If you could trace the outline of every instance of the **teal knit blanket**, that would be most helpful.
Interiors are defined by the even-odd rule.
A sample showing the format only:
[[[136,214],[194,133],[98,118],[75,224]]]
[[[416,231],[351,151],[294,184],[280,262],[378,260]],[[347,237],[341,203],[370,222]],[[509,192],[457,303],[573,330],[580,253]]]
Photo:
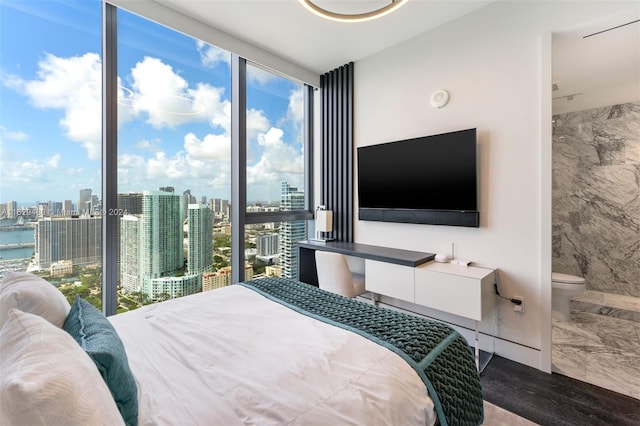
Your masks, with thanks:
[[[483,400],[479,376],[476,369],[474,357],[466,340],[456,331],[446,324],[376,306],[353,299],[347,298],[292,279],[273,277],[266,277],[237,284],[253,290],[272,300],[301,313],[322,321],[357,333],[395,352],[411,365],[424,382],[434,403],[439,423],[443,425],[480,425],[483,421]]]

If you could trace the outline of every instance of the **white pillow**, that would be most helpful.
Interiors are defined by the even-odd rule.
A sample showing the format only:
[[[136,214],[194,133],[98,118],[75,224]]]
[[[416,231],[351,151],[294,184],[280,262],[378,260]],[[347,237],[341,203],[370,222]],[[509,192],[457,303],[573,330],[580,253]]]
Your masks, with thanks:
[[[0,284],[0,328],[7,319],[7,315],[10,309],[16,308],[22,311],[34,314],[42,317],[61,329],[70,309],[70,305],[63,294],[55,287],[50,283],[42,278],[26,272],[9,272],[5,277]]]
[[[0,425],[123,425],[124,423],[108,388],[93,361],[67,332],[55,326],[38,316],[13,309],[8,312],[6,321],[0,332]]]

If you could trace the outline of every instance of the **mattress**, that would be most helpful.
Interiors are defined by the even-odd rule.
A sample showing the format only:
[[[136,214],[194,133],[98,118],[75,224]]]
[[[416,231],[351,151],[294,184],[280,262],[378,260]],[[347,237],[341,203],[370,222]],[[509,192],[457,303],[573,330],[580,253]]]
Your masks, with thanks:
[[[405,359],[387,347],[357,333],[312,317],[279,303],[245,286],[235,285],[147,306],[109,318],[124,343],[132,372],[139,387],[139,425],[279,425],[284,424],[303,425],[351,424],[358,425],[430,425],[436,422],[434,403],[423,380]]]

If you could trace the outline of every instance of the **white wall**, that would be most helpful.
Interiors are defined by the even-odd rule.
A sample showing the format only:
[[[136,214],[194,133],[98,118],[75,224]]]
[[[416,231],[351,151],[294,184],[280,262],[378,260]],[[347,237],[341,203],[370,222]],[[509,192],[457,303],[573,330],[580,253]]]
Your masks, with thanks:
[[[549,371],[550,331],[549,309],[550,295],[550,187],[550,127],[544,123],[551,121],[550,34],[625,9],[638,7],[636,2],[495,2],[474,13],[360,61],[355,64],[355,143],[362,146],[474,127],[478,128],[480,183],[480,228],[473,228],[355,221],[355,242],[433,252],[450,252],[451,242],[456,244],[456,256],[499,269],[500,292],[506,296],[519,295],[525,297],[525,313],[515,314],[508,301],[499,302],[495,318],[482,324],[483,332],[540,352],[540,356],[524,357],[518,361]],[[452,97],[446,108],[436,109],[429,107],[429,97],[436,89],[447,89]],[[469,326],[464,320],[446,318],[460,325]],[[429,196],[429,188],[425,187],[423,193],[415,196]]]

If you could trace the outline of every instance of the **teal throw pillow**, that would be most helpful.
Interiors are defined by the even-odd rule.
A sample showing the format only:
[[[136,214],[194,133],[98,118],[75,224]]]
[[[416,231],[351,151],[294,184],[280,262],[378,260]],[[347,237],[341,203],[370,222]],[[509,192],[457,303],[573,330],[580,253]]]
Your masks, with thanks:
[[[109,388],[116,404],[127,426],[138,425],[138,410],[137,387],[129,366],[123,343],[112,325],[100,311],[88,302],[77,296],[63,325],[63,329],[72,336],[94,361],[99,371]]]

